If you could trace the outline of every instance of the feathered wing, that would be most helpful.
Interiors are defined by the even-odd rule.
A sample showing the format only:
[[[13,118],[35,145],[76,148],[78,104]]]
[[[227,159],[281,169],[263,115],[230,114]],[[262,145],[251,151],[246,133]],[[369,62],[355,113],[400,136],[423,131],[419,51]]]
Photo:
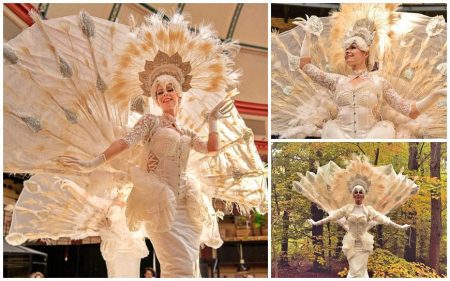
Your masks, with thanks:
[[[328,17],[320,18],[323,25],[323,31],[319,37],[313,36],[311,52],[312,62],[322,70],[340,74],[350,74],[351,69],[345,66],[343,40],[347,32],[357,20],[368,18],[373,22],[377,33],[373,45],[378,47],[370,51],[371,60],[379,63],[378,75],[384,77],[401,96],[407,99],[418,100],[426,96],[434,89],[446,87],[446,24],[442,17],[432,18],[418,14],[395,12],[399,4],[342,4],[340,10]],[[272,33],[272,133],[288,138],[303,138],[307,136],[320,136],[323,123],[335,115],[336,108],[327,90],[311,82],[298,67],[300,49],[303,41],[304,31],[300,26],[281,34]],[[446,138],[446,102],[442,101],[415,120],[405,117],[391,108],[384,102],[381,111],[382,118],[393,122],[396,128],[397,138]]]
[[[322,128],[324,123],[332,118],[336,113],[336,107],[332,100],[330,91],[316,84],[299,69],[299,55],[302,42],[305,34],[301,27],[297,27],[281,34],[276,32],[272,33],[272,45],[271,58],[272,68],[271,72],[272,96],[272,134],[278,135],[282,138],[293,138],[320,137]],[[321,69],[330,69],[326,59],[317,61],[314,59],[320,57],[313,52],[314,63]],[[321,20],[324,25],[323,37],[328,31],[328,19],[326,18]]]
[[[447,35],[446,24],[443,17],[435,17],[431,18],[420,14],[401,13],[399,21],[393,28],[401,31],[391,43],[391,47],[385,54],[385,62],[380,70],[380,74],[387,79],[403,98],[417,101],[425,97],[433,90],[446,87],[447,49]],[[393,121],[396,126],[397,138],[446,138],[447,132],[447,108],[446,99],[442,99],[415,120],[404,117],[385,104],[381,110],[383,118]]]
[[[366,179],[370,184],[365,197],[364,204],[372,207],[379,212],[386,214],[397,207],[404,203],[407,199],[418,191],[418,186],[404,175],[395,172],[392,165],[378,166],[374,166],[369,162],[367,158],[361,156],[351,159],[345,168],[340,168],[337,164],[332,161],[325,165],[318,168],[317,175],[308,171],[306,175],[298,174],[302,180],[294,182],[294,188],[325,211],[329,213],[346,205],[354,202],[351,193],[352,186],[348,185],[356,177],[361,177]]]
[[[80,186],[86,185],[86,180],[81,177],[72,177],[72,180],[46,174],[34,175],[24,183],[24,187],[16,204],[13,208],[13,213],[12,222],[9,233],[6,237],[7,242],[12,245],[18,245],[30,240],[45,239],[52,239],[56,240],[60,238],[81,239],[90,236],[98,236],[101,225],[105,223],[108,208],[113,201],[90,194]]]
[[[4,45],[4,116],[5,128],[4,149],[9,152],[4,155],[4,172],[67,174],[75,174],[53,159],[62,155],[73,156],[83,159],[90,159],[101,153],[112,141],[125,134],[128,112],[112,104],[104,92],[111,83],[114,59],[119,51],[117,42],[127,41],[129,30],[126,26],[91,17],[82,12],[79,16],[72,16],[43,21],[34,15],[37,22]],[[102,170],[112,172],[125,169],[126,165],[111,167],[120,162],[120,161],[104,166]],[[120,156],[123,161],[131,157],[129,152]]]
[[[203,191],[211,197],[221,199],[231,203],[236,203],[241,211],[245,213],[254,208],[262,212],[267,212],[266,178],[264,165],[257,151],[252,132],[245,124],[242,118],[234,106],[229,117],[218,121],[218,128],[220,141],[218,155],[208,155],[192,152],[189,162],[189,170],[195,175],[202,187]],[[180,120],[189,128],[201,135],[203,139],[207,139],[208,133],[207,111],[200,111],[195,108],[203,103],[210,103],[214,105],[224,98],[231,98],[239,93],[235,89],[225,95],[221,94],[207,96],[191,94],[186,101]]]

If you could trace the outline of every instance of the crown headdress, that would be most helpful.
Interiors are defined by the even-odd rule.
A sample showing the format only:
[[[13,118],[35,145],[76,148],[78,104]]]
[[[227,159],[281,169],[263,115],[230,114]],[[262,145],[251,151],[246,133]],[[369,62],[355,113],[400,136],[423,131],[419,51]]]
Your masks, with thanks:
[[[368,193],[369,188],[371,184],[371,183],[367,176],[361,175],[362,174],[357,174],[348,181],[347,185],[349,192],[352,192],[353,188],[358,185],[363,187],[365,191],[365,193]]]
[[[143,72],[139,72],[139,80],[143,83],[141,86],[144,92],[144,96],[151,96],[151,88],[157,77],[164,75],[169,75],[175,78],[180,84],[183,92],[187,92],[191,87],[190,83],[193,76],[188,74],[191,72],[191,67],[190,62],[182,62],[182,59],[178,52],[171,56],[161,51],[158,52],[153,61],[145,61],[145,69]]]

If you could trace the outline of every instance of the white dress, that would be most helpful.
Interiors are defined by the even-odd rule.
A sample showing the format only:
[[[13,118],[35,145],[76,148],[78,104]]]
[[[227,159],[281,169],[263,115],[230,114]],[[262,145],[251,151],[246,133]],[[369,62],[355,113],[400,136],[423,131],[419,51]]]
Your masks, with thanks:
[[[330,139],[357,138],[376,138],[391,139],[396,138],[394,124],[390,121],[382,120],[380,112],[383,99],[394,109],[406,116],[409,116],[411,102],[398,95],[387,80],[373,73],[366,72],[359,76],[363,80],[355,85],[350,82],[358,76],[354,75],[346,76],[337,74],[324,72],[312,64],[307,64],[302,69],[310,78],[333,93],[333,99],[339,109],[336,118],[325,123],[322,132],[322,138]]]
[[[370,206],[359,205],[353,204],[349,204],[333,212],[326,218],[320,221],[323,224],[329,221],[336,221],[342,218],[345,218],[347,223],[347,232],[343,239],[343,244],[342,249],[349,263],[349,271],[347,277],[350,278],[356,277],[363,278],[368,278],[369,276],[367,270],[368,257],[373,251],[374,238],[368,231],[374,224],[387,224],[396,227],[400,227],[400,226],[391,221],[390,218],[378,212]]]
[[[130,146],[144,140],[144,147],[140,167],[134,167],[131,172],[132,181],[134,186],[128,199],[126,213],[127,223],[131,231],[144,227],[147,235],[152,243],[161,266],[161,277],[200,277],[199,264],[199,251],[201,243],[217,248],[223,243],[218,232],[217,218],[210,199],[200,190],[194,179],[190,178],[186,173],[189,154],[191,149],[207,154],[207,143],[201,140],[195,132],[181,128],[173,117],[163,114],[162,116],[144,115],[136,124],[132,131],[122,139]]]

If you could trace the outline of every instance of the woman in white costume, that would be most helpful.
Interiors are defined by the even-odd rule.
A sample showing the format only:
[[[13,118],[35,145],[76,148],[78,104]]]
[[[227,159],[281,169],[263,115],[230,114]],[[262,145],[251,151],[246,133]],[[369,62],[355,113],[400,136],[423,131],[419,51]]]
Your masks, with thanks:
[[[446,24],[443,17],[430,18],[419,14],[400,13],[396,11],[399,5],[393,4],[350,4],[341,4],[340,10],[332,13],[329,17],[321,18],[314,16],[294,22],[298,27],[281,34],[273,33],[272,46],[272,113],[273,133],[283,138],[320,137],[330,139],[354,138],[359,139],[379,138],[383,139],[404,138],[427,138],[446,137],[446,106],[443,97],[446,97]]]
[[[222,244],[220,237],[209,237],[210,241],[201,241],[200,237],[203,230],[203,217],[197,215],[203,207],[199,202],[212,204],[208,202],[202,202],[202,194],[186,176],[186,168],[191,148],[204,154],[217,152],[218,146],[217,119],[224,117],[231,109],[232,101],[224,101],[211,111],[209,119],[209,137],[207,142],[202,141],[195,132],[182,128],[177,122],[177,115],[181,98],[181,81],[176,80],[175,75],[166,74],[168,69],[162,68],[149,70],[140,76],[144,78],[146,73],[155,80],[143,80],[144,85],[148,85],[152,97],[161,108],[163,112],[162,116],[144,115],[127,135],[111,144],[100,156],[88,161],[84,161],[69,157],[60,157],[59,161],[70,167],[81,170],[96,168],[138,142],[143,141],[145,146],[142,155],[140,167],[132,169],[132,178],[134,186],[127,201],[126,217],[129,228],[136,231],[143,225],[147,235],[151,241],[161,265],[162,277],[199,277],[198,259],[201,242],[214,247],[218,247]],[[157,54],[154,63],[159,63]]]
[[[126,224],[131,233],[143,231],[151,241],[161,265],[161,277],[200,277],[198,261],[201,243],[216,248],[222,245],[217,222],[223,213],[214,211],[212,197],[226,201],[226,211],[231,211],[236,203],[243,213],[254,208],[266,212],[266,193],[263,164],[256,149],[252,133],[238,113],[231,99],[238,91],[226,89],[236,84],[239,75],[233,68],[233,58],[239,48],[235,42],[222,42],[208,24],[192,29],[182,15],[175,13],[169,21],[161,14],[149,15],[138,28],[132,19],[128,26],[92,17],[85,12],[78,15],[44,21],[32,14],[37,23],[4,45],[5,73],[5,150],[19,152],[6,154],[5,171],[41,174],[42,180],[34,189],[34,193],[17,202],[9,237],[12,244],[20,244],[28,240],[47,238],[72,237],[75,227],[77,237],[95,235],[97,231],[88,231],[86,214],[93,214],[93,205],[77,204],[77,210],[72,210],[62,196],[56,205],[53,190],[56,181],[63,179],[71,180],[77,191],[74,197],[83,199],[88,192],[103,198],[110,188],[131,191],[124,207],[112,206],[106,216],[113,222],[109,230],[119,235],[108,235],[108,228],[102,229],[102,251],[107,261],[109,274],[117,277],[125,262],[111,252],[129,251],[111,240],[127,234],[114,227],[122,228]],[[131,130],[126,126],[137,113],[141,116]],[[71,216],[81,218],[73,223],[65,219]],[[66,223],[51,225],[63,217]],[[34,229],[40,229],[35,235],[31,235]]]
[[[367,230],[371,227],[371,222],[389,225],[401,229],[407,229],[410,225],[399,225],[393,222],[387,217],[376,211],[370,206],[365,206],[363,203],[366,190],[362,185],[355,185],[352,190],[352,194],[355,202],[332,212],[328,217],[316,222],[310,219],[308,221],[311,225],[315,226],[324,224],[328,222],[334,222],[344,217],[348,223],[348,229],[346,235],[344,236],[342,249],[349,263],[349,270],[347,278],[354,278],[356,277],[365,278],[369,277],[367,270],[368,257],[373,250],[373,246],[374,242],[373,237]]]
[[[401,229],[407,229],[409,225],[399,225],[393,222],[385,215],[394,208],[399,206],[419,190],[413,182],[403,175],[395,173],[391,165],[373,167],[365,157],[356,157],[350,161],[344,170],[331,161],[326,165],[318,168],[317,175],[310,172],[305,176],[301,175],[301,182],[294,182],[294,187],[305,196],[324,210],[329,213],[328,217],[316,222],[309,218],[307,222],[314,226],[320,225],[330,222],[338,222],[347,232],[344,237],[342,249],[349,263],[349,271],[347,277],[362,277],[368,278],[367,266],[368,258],[373,249],[374,240],[372,235],[367,231],[377,224],[389,225]],[[349,197],[349,191],[354,198]]]
[[[394,124],[390,121],[382,120],[379,112],[381,102],[383,98],[393,109],[406,116],[414,119],[431,107],[441,97],[446,97],[446,89],[433,90],[429,95],[417,102],[413,102],[403,98],[395,91],[387,80],[380,76],[369,71],[369,48],[372,43],[373,31],[369,31],[367,20],[356,23],[344,42],[345,54],[345,63],[353,70],[353,75],[347,76],[324,72],[311,63],[310,50],[310,41],[311,31],[307,21],[305,27],[306,34],[300,53],[300,69],[313,80],[333,92],[337,107],[337,118],[324,124],[322,132],[322,138],[331,139],[356,138],[367,139],[379,138],[384,139],[392,139],[396,137]]]

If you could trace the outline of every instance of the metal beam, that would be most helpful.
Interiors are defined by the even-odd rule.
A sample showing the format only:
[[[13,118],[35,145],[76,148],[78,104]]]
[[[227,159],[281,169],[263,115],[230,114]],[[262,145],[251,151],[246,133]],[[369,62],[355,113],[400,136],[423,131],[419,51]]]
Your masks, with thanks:
[[[291,3],[273,3],[271,4],[276,4],[290,6],[306,7],[317,8],[338,9],[340,6],[340,4],[328,3],[297,3],[299,4]]]
[[[182,13],[184,9],[186,4],[184,3],[179,3],[177,7],[177,11],[180,13]]]
[[[109,16],[108,19],[109,20],[115,22],[117,18],[120,11],[121,5],[123,4],[118,3],[114,3]]]
[[[46,19],[46,16],[48,12],[49,6],[51,4],[47,3],[40,3],[38,6],[38,10],[42,18]]]
[[[445,12],[447,8],[445,4],[430,4],[412,5],[408,5],[402,4],[398,10],[398,11],[403,12]]]
[[[267,52],[268,50],[268,48],[266,47],[250,44],[245,43],[241,42],[239,42],[239,44],[240,46],[252,49],[261,50]]]
[[[240,13],[244,4],[240,3],[238,3],[236,7],[230,24],[226,38],[229,39],[231,39],[234,33],[237,24],[238,18],[239,20]]]

